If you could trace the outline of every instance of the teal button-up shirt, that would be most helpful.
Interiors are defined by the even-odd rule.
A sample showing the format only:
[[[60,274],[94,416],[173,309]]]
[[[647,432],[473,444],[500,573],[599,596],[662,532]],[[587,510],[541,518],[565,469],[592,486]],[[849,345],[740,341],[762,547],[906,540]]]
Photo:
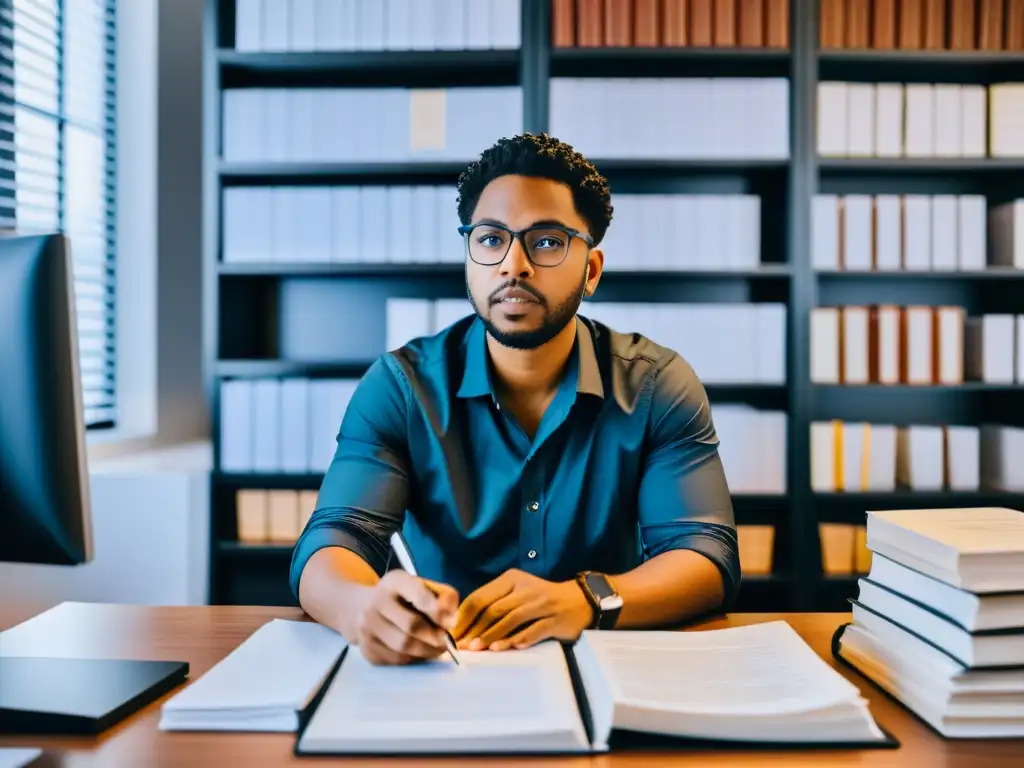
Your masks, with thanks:
[[[380,573],[397,564],[389,555],[389,534],[401,527],[421,576],[452,585],[462,598],[508,569],[517,568],[550,580],[567,580],[583,569],[622,574],[663,551],[693,549],[714,561],[723,575],[728,606],[739,588],[740,572],[734,516],[706,392],[682,356],[640,335],[613,332],[605,326],[578,316],[576,342],[563,380],[533,440],[501,409],[492,384],[484,326],[472,315],[433,336],[421,338],[376,360],[361,380],[342,421],[335,456],[322,482],[316,509],[294,549],[289,582],[296,597],[304,565],[314,552],[325,546],[348,547]]]

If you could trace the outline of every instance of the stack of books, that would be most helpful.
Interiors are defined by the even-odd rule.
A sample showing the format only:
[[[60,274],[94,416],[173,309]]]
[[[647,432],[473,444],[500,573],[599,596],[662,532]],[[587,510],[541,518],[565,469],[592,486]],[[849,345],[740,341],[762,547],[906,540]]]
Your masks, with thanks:
[[[867,545],[872,553],[871,571],[859,581],[859,596],[853,601],[853,621],[838,630],[833,646],[835,654],[896,699],[946,738],[1024,738],[1024,512],[1002,508],[869,511],[867,521]]]

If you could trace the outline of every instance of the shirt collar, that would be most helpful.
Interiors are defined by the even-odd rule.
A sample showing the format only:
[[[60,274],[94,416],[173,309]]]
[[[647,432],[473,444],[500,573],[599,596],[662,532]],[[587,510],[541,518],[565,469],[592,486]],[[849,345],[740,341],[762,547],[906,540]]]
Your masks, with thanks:
[[[461,398],[470,398],[488,395],[495,396],[490,377],[487,352],[485,330],[483,323],[477,318],[470,326],[464,344],[464,372],[457,395]],[[585,322],[577,317],[575,321],[577,332],[573,353],[576,357],[577,382],[576,387],[577,392],[604,398],[604,388],[591,330]]]

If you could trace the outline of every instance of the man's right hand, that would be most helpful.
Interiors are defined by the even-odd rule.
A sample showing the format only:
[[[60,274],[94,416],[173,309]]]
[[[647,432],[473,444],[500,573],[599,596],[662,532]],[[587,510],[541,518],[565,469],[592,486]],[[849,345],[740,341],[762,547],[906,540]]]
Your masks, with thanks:
[[[358,603],[354,642],[366,659],[375,664],[406,664],[434,658],[445,652],[444,629],[450,629],[454,623],[459,603],[458,594],[452,587],[423,579],[402,570],[388,571],[373,587],[367,587]]]

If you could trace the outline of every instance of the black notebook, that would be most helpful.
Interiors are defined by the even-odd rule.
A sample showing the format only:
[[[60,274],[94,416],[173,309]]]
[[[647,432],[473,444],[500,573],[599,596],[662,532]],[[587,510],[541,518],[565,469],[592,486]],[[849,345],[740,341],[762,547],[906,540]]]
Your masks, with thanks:
[[[302,721],[294,750],[298,755],[499,754],[595,753],[620,748],[704,746],[723,743],[739,746],[893,747],[898,743],[878,726],[859,690],[822,659],[783,621],[724,629],[686,632],[626,631],[587,631],[572,647],[549,641],[522,651],[459,653],[459,666],[446,656],[428,664],[394,667],[371,665],[354,646],[347,650]]]

